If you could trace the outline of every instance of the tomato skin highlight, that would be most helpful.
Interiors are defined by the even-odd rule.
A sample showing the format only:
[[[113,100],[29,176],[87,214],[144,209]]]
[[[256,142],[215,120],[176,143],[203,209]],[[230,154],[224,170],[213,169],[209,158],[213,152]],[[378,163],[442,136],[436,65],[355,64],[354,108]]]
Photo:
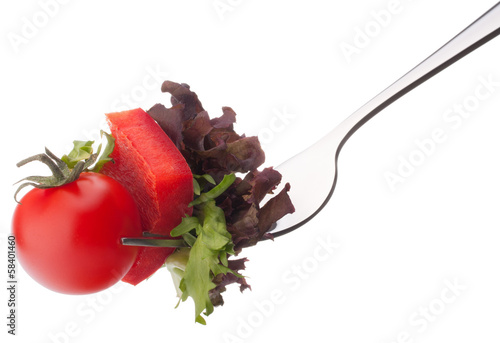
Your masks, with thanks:
[[[54,291],[67,294],[87,294],[104,290],[119,281],[130,269],[138,254],[138,248],[121,244],[121,237],[140,237],[142,232],[139,212],[132,197],[120,183],[102,174],[94,173],[82,173],[76,181],[62,186],[48,189],[32,189],[22,198],[14,213],[12,225],[13,234],[16,238],[18,259],[23,268],[31,277],[42,285]]]

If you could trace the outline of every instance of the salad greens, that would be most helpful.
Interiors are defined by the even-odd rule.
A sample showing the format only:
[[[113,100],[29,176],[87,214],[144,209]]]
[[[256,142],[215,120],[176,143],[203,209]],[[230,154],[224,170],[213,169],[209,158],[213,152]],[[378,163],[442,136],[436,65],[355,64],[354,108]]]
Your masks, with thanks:
[[[235,180],[234,174],[228,174],[221,183],[206,193],[202,193],[190,204],[197,207],[195,211],[197,216],[185,217],[179,226],[172,230],[171,237],[182,236],[191,247],[188,251],[189,255],[183,270],[177,266],[177,275],[181,276],[178,287],[181,298],[179,302],[187,300],[190,295],[195,303],[196,321],[203,324],[207,324],[200,314],[206,309],[206,316],[213,312],[213,306],[208,293],[217,286],[211,281],[217,275],[230,273],[241,276],[228,267],[228,255],[234,255],[234,245],[230,234],[227,230],[224,212],[215,203],[214,198],[226,190]],[[169,265],[169,258],[173,259],[177,264],[179,260],[174,252],[165,262]],[[184,248],[179,254],[185,258],[186,252]]]
[[[181,224],[171,232],[171,236],[182,236],[189,246],[178,250],[167,258],[166,267],[170,270],[180,298],[179,303],[191,297],[195,304],[195,320],[205,325],[205,320],[201,314],[210,315],[215,307],[224,304],[222,294],[228,285],[236,283],[242,292],[250,286],[240,272],[245,269],[246,258],[231,258],[239,255],[243,249],[254,245],[264,238],[274,238],[270,232],[275,222],[287,214],[295,211],[288,194],[291,185],[285,184],[281,191],[263,205],[260,204],[266,195],[273,193],[281,181],[281,174],[272,168],[256,169],[264,163],[265,156],[257,137],[248,137],[235,133],[233,126],[236,120],[236,113],[229,107],[223,107],[221,117],[210,119],[195,93],[191,91],[188,85],[165,81],[162,86],[162,91],[170,93],[172,106],[168,108],[160,104],[154,105],[148,112],[175,144],[186,160],[192,171],[195,197],[192,203],[193,212],[192,216],[184,218]],[[234,173],[241,173],[243,177],[238,177]]]

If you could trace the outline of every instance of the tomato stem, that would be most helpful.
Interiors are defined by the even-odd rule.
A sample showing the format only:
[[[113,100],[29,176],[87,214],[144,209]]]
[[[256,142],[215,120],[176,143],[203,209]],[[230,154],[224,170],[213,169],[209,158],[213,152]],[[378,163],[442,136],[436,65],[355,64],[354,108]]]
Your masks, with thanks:
[[[52,173],[52,176],[29,176],[20,180],[15,184],[26,181],[19,186],[14,195],[15,201],[19,203],[17,196],[22,189],[27,186],[32,186],[41,189],[46,189],[61,186],[77,180],[82,172],[96,161],[98,156],[95,154],[90,155],[88,159],[80,161],[71,169],[69,168],[67,164],[50,151],[49,149],[45,148],[45,153],[35,155],[25,159],[17,163],[17,167],[21,167],[33,161],[38,161],[48,166]]]
[[[45,149],[46,153],[44,154],[40,154],[32,156],[21,161],[16,164],[17,168],[23,166],[28,163],[35,161],[39,161],[43,163],[49,167],[55,177],[60,179],[64,177],[64,175],[59,166],[52,160],[50,156],[53,155],[46,147]]]

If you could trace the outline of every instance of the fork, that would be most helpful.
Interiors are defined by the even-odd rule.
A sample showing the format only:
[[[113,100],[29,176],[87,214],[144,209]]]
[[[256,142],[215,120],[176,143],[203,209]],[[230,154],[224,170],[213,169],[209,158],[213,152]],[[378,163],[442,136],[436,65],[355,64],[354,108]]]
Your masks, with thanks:
[[[439,49],[348,117],[338,126],[317,142],[302,152],[292,157],[275,168],[283,175],[283,181],[291,184],[290,196],[293,200],[308,199],[300,202],[300,206],[295,206],[296,211],[282,218],[270,231],[274,237],[278,237],[300,228],[321,212],[332,197],[336,185],[338,172],[337,163],[339,154],[343,146],[353,133],[369,120],[386,107],[441,71],[495,37],[500,33],[500,1],[498,3]],[[186,246],[182,240],[174,240],[144,238],[122,238],[122,244],[127,245],[174,247]],[[319,183],[303,182],[312,178],[326,181]],[[307,166],[308,174],[304,176],[304,166]],[[309,171],[316,173],[312,176]]]
[[[348,117],[329,133],[307,149],[285,161],[275,168],[283,175],[283,181],[291,183],[290,198],[300,201],[300,206],[295,206],[296,212],[282,218],[271,231],[275,238],[300,228],[322,211],[331,198],[336,185],[338,170],[337,163],[339,154],[343,146],[353,133],[374,116],[393,102],[463,57],[495,37],[500,33],[500,1],[489,10],[434,53],[372,99]],[[307,166],[307,171],[313,171],[317,174],[304,176],[304,166]],[[324,182],[304,182],[311,179],[324,180]]]

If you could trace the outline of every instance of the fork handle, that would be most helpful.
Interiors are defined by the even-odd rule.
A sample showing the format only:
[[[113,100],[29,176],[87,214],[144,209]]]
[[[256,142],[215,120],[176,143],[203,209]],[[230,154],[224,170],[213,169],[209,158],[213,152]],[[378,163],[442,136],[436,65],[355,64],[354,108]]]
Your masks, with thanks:
[[[341,148],[350,136],[365,123],[383,109],[413,89],[463,57],[477,48],[489,41],[500,33],[500,1],[498,3],[434,53],[364,105],[348,117],[335,129],[328,135],[330,139],[340,139],[340,142],[334,142]]]

